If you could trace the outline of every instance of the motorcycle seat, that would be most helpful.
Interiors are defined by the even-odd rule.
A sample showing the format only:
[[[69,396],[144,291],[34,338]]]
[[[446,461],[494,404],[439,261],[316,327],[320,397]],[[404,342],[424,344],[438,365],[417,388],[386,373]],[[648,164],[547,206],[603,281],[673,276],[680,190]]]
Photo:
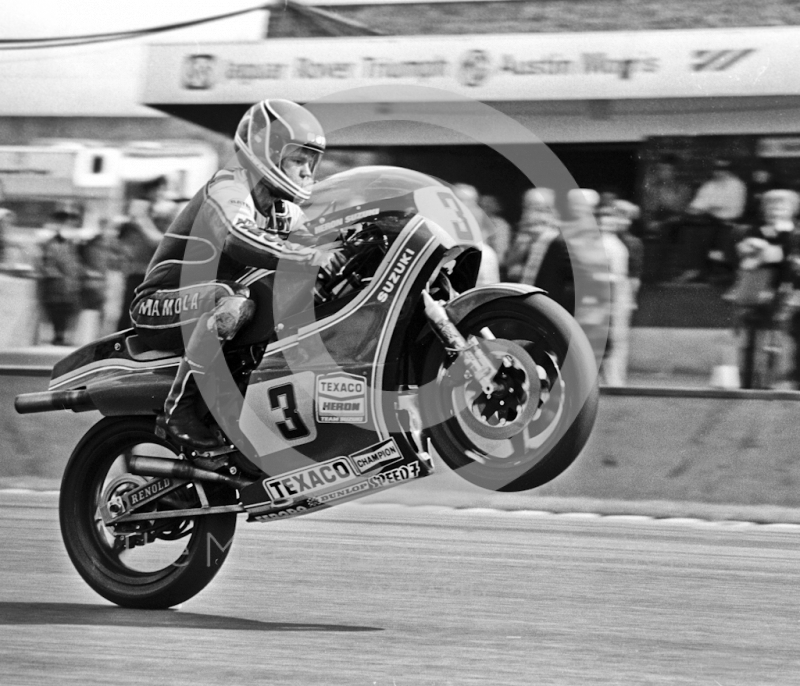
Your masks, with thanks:
[[[125,343],[127,351],[131,359],[144,362],[170,358],[184,354],[182,350],[157,350],[149,347],[142,341],[138,335],[132,335],[125,338]]]

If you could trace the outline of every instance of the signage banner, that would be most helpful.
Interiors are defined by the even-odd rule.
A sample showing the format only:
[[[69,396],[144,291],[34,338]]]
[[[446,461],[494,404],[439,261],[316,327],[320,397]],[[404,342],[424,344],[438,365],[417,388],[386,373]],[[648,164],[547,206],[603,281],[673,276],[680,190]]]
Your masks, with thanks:
[[[797,68],[800,27],[537,34],[271,39],[248,43],[221,43],[149,46],[144,95],[145,104],[244,103],[267,97],[280,97],[305,102],[323,98],[333,102],[361,101],[363,93],[347,91],[366,86],[429,85],[430,101],[467,97],[482,101],[515,101],[800,95],[800,72]],[[420,95],[417,89],[388,88],[381,101],[399,101]]]

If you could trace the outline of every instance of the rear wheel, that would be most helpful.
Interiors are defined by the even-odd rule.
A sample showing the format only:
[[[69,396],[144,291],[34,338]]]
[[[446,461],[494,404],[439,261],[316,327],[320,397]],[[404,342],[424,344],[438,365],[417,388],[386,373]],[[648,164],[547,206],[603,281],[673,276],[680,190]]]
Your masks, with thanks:
[[[136,608],[165,608],[179,604],[201,591],[217,573],[228,554],[236,526],[236,513],[145,520],[106,526],[101,515],[101,507],[116,507],[126,493],[155,479],[134,475],[127,470],[127,457],[134,455],[179,459],[168,444],[155,435],[155,421],[150,418],[126,417],[103,419],[87,433],[75,449],[67,465],[62,483],[59,508],[62,537],[72,562],[85,581],[100,595],[121,606]],[[190,482],[143,507],[152,511],[176,510],[199,507],[203,495],[211,506],[235,502],[233,490],[204,487],[202,496]]]
[[[559,475],[573,462],[585,445],[594,424],[598,402],[597,371],[592,350],[584,333],[568,312],[545,295],[537,294],[524,298],[503,298],[478,307],[457,324],[464,337],[472,334],[480,339],[482,330],[489,329],[495,340],[482,340],[483,346],[500,365],[495,381],[499,390],[487,396],[476,381],[463,378],[441,345],[436,345],[427,358],[425,366],[425,383],[421,390],[421,406],[431,440],[441,458],[462,477],[478,486],[497,491],[518,491],[538,487]]]

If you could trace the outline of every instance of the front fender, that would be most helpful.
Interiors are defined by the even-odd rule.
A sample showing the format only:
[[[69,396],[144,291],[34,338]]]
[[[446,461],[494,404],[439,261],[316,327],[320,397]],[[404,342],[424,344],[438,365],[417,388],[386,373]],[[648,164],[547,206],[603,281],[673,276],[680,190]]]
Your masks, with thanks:
[[[471,311],[488,302],[505,297],[524,297],[536,293],[546,293],[541,289],[527,285],[511,283],[500,283],[492,285],[476,287],[462,293],[444,306],[451,320],[457,324]]]

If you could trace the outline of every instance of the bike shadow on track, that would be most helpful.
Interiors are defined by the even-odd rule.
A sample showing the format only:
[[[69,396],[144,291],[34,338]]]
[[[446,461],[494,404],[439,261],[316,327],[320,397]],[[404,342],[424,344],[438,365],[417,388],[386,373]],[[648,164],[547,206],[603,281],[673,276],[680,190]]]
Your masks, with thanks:
[[[181,628],[215,630],[273,631],[282,632],[349,632],[382,631],[380,627],[351,626],[328,624],[270,622],[234,617],[179,612],[175,610],[144,610],[126,609],[115,606],[63,603],[0,602],[0,625],[77,625],[154,628]]]

